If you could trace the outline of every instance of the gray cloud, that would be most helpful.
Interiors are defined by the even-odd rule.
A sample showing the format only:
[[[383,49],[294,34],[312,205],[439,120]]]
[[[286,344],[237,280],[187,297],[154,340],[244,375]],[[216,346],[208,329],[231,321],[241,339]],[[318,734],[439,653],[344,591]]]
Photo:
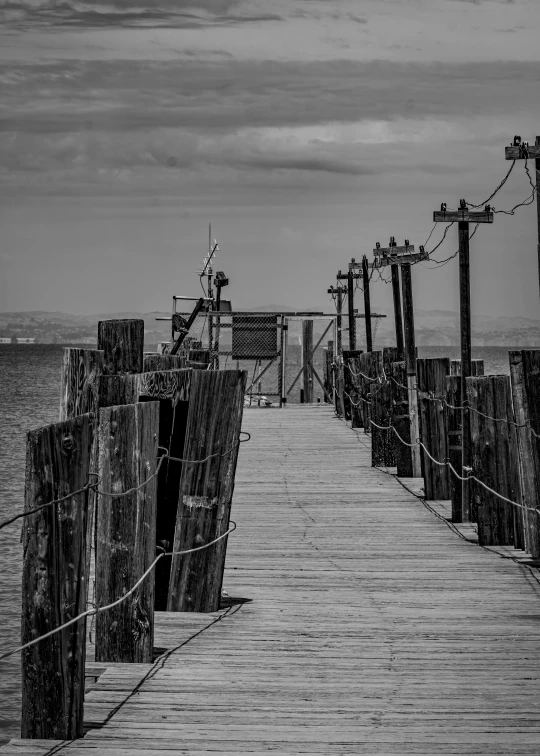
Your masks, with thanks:
[[[225,26],[266,21],[280,20],[280,16],[265,13],[253,14],[232,13],[233,9],[239,5],[242,0],[86,0],[83,4],[70,0],[0,0],[0,18],[3,13],[5,21],[15,26],[35,28],[42,26],[61,28],[65,27],[90,29],[95,28],[129,27],[160,28],[196,28],[208,26]]]

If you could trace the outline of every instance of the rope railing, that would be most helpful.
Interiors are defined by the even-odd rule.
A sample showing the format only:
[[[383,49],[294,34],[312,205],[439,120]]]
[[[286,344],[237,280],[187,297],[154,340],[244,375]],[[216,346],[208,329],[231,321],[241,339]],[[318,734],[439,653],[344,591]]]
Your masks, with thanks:
[[[36,513],[46,508],[63,502],[89,490],[93,489],[98,495],[110,498],[122,498],[137,492],[149,484],[159,473],[161,466],[165,460],[187,464],[201,464],[206,462],[213,458],[219,457],[222,458],[228,455],[238,448],[241,443],[245,443],[251,439],[251,435],[246,431],[242,431],[240,435],[248,435],[246,439],[241,439],[224,452],[218,452],[211,454],[204,458],[198,460],[181,458],[172,456],[167,453],[158,457],[158,463],[155,471],[146,479],[140,484],[122,492],[118,492],[104,491],[98,488],[99,484],[99,475],[93,471],[88,474],[97,478],[95,483],[89,483],[77,490],[28,510],[19,513],[0,522],[0,530],[18,520]],[[157,449],[163,449],[167,452],[164,446]]]
[[[470,405],[453,405],[449,403],[445,397],[421,390],[416,384],[411,387],[406,386],[398,381],[392,376],[386,377],[379,376],[376,378],[372,378],[360,372],[354,372],[350,365],[346,364],[346,366],[354,377],[361,377],[373,383],[387,384],[391,381],[400,388],[407,391],[411,388],[417,391],[419,397],[427,399],[429,401],[436,401],[442,403],[448,408],[455,411],[469,410],[493,422],[502,422],[520,429],[528,430],[534,437],[540,440],[540,435],[529,425],[530,421],[521,424],[507,418],[496,418],[485,413]]]
[[[205,545],[180,551],[164,552],[160,553],[135,584],[121,597],[115,601],[104,606],[86,610],[74,618],[25,644],[11,650],[0,655],[0,661],[24,650],[61,631],[87,617],[95,615],[110,609],[120,604],[132,595],[154,569],[161,558],[168,556],[180,556],[206,549],[218,542],[236,530],[236,524],[231,520],[232,526],[228,530],[217,538]]]

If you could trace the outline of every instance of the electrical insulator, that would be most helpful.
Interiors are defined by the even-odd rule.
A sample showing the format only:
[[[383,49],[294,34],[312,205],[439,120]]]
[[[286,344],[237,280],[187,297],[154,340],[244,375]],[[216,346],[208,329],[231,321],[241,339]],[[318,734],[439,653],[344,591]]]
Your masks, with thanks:
[[[447,208],[447,204],[445,203],[441,203],[441,212],[446,212]]]
[[[513,146],[519,146],[521,143],[521,138],[519,135],[515,135],[514,137],[514,141]]]

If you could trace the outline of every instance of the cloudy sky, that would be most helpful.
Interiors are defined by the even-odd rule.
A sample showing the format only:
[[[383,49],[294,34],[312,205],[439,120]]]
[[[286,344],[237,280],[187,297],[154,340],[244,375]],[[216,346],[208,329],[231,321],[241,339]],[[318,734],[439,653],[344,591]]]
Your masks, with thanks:
[[[540,3],[536,0],[113,0],[0,0],[0,167],[1,181],[0,310],[40,309],[79,312],[168,309],[172,294],[197,294],[197,271],[206,251],[209,220],[221,249],[216,265],[231,277],[229,292],[236,308],[273,303],[300,307],[323,306],[337,270],[391,236],[423,244],[432,228],[432,212],[443,201],[454,208],[462,196],[474,204],[484,201],[509,169],[503,150],[516,133],[532,142],[540,129]],[[478,313],[540,317],[534,204],[480,228],[471,244],[473,310]],[[422,309],[457,309],[457,259],[437,270],[414,267],[416,306]],[[493,205],[505,210],[527,197],[530,187],[521,161]],[[380,282],[373,286],[374,306],[390,306],[391,288]],[[435,257],[447,258],[457,248],[457,230],[453,227]],[[429,248],[441,237],[441,227],[433,233]]]

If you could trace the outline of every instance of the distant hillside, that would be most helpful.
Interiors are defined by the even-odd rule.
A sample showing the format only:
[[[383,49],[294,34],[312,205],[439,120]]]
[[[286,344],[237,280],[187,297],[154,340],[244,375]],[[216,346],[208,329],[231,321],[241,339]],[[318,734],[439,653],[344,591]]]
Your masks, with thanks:
[[[170,338],[170,324],[166,321],[156,321],[156,317],[167,317],[171,313],[163,312],[141,313],[137,312],[103,313],[81,315],[59,312],[33,311],[0,313],[0,337],[9,338],[13,336],[34,338],[41,343],[82,343],[95,344],[98,320],[119,318],[142,318],[145,323],[145,341],[148,346]],[[480,315],[472,317],[473,343],[478,346],[509,346],[540,347],[540,320],[517,317],[492,317]],[[459,317],[457,312],[435,310],[431,311],[418,310],[415,314],[416,342],[420,346],[454,346],[459,344]],[[381,310],[387,317],[379,321],[375,343],[380,346],[389,345],[395,342],[393,311]],[[266,304],[248,310],[264,312],[292,312],[300,309],[282,305]],[[331,313],[334,309],[326,305],[303,308],[303,311]],[[321,334],[326,325],[323,321],[315,321],[314,334]],[[360,347],[364,330],[362,320],[358,320]],[[290,332],[301,332],[296,326]],[[346,315],[342,323],[347,327]]]

